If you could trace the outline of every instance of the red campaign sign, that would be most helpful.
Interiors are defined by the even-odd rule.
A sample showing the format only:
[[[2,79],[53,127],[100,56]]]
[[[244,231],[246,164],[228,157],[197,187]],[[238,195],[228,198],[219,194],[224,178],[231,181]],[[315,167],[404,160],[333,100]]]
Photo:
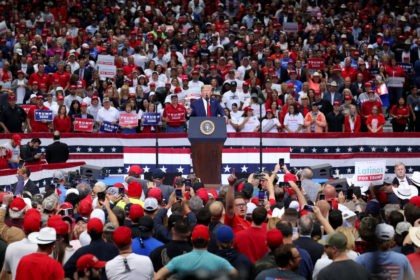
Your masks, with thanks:
[[[381,174],[374,174],[372,175],[361,175],[357,177],[357,180],[360,181],[369,181],[367,182],[374,181],[383,180],[383,175]]]
[[[138,125],[138,116],[135,114],[123,113],[125,114],[120,114],[119,125],[122,127],[137,127]]]
[[[94,121],[93,119],[75,118],[74,129],[76,131],[87,132],[91,132],[93,131]]]
[[[35,105],[31,105],[27,104],[28,105],[21,105],[21,108],[26,112],[24,113],[28,114],[31,108],[35,107]]]
[[[308,58],[308,64],[307,62],[308,69],[320,70],[324,69],[325,63],[323,59],[319,58]]]

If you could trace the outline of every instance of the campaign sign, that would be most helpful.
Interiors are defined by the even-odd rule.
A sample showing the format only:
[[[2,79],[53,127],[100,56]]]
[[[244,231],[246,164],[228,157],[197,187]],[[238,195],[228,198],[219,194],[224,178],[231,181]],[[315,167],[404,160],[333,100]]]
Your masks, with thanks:
[[[137,127],[138,125],[138,118],[137,114],[136,114],[122,113],[124,114],[120,114],[119,123],[120,126],[123,127]]]
[[[24,113],[28,114],[31,108],[35,107],[35,105],[34,105],[24,104],[26,105],[21,105],[21,108],[26,112]]]
[[[115,59],[114,56],[108,55],[98,55],[97,64],[99,66],[113,66],[114,64]]]
[[[294,33],[298,32],[298,23],[296,22],[285,22],[283,26],[283,31],[286,32]]]
[[[403,77],[389,77],[388,80],[387,86],[390,87],[402,88],[404,84],[405,80],[405,78]]]
[[[378,160],[374,161],[355,162],[355,179],[354,186],[366,187],[370,185],[370,184],[375,185],[382,185],[383,183],[385,173],[386,169],[386,160]]]
[[[308,69],[320,70],[324,69],[325,65],[325,63],[323,59],[319,58],[308,58],[308,64],[307,62]]]
[[[143,119],[143,125],[148,126],[155,125],[159,124],[160,120],[161,117],[159,113],[151,112],[146,112],[148,113],[144,113],[142,117]]]
[[[100,127],[100,132],[113,133],[117,133],[118,131],[119,126],[117,124],[113,124],[109,122],[103,122],[101,126]]]
[[[35,121],[40,121],[49,122],[53,121],[53,114],[52,110],[35,110],[35,116],[34,114]]]
[[[93,119],[75,118],[74,127],[74,131],[87,132],[92,132],[93,130],[94,125],[94,121]]]
[[[116,66],[110,65],[101,65],[100,64],[98,73],[99,73],[101,79],[112,78],[113,78],[116,76],[116,72],[117,72]]]
[[[412,73],[413,67],[411,63],[397,63],[398,65],[402,67],[405,72],[410,75]]]

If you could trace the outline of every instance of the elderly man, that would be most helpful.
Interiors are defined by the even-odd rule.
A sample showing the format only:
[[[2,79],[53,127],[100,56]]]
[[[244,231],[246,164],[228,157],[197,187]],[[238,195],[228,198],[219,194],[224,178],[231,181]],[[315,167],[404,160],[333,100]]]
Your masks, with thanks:
[[[210,97],[212,93],[212,89],[211,85],[204,85],[201,89],[201,98],[200,98],[192,103],[191,104],[190,115],[191,117],[198,116],[204,117],[205,116],[225,116],[225,113],[219,102],[215,100],[210,98]]]

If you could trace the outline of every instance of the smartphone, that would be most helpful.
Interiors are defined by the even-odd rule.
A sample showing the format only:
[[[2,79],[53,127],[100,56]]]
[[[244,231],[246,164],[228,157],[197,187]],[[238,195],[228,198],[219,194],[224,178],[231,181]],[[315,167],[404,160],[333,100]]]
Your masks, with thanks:
[[[184,183],[185,185],[185,187],[191,187],[191,179],[185,179]]]
[[[279,163],[280,167],[284,166],[284,158],[279,158]]]
[[[125,194],[125,188],[118,188],[118,194],[122,196]]]
[[[264,191],[259,191],[258,196],[258,198],[260,201],[265,199],[266,192]]]
[[[325,200],[325,195],[324,194],[320,194],[319,196],[319,200]]]
[[[99,192],[97,193],[98,201],[104,201],[106,196],[105,192]]]
[[[175,193],[176,197],[177,200],[181,200],[182,198],[182,189],[175,189]]]
[[[352,187],[350,188],[348,188],[347,191],[347,195],[346,199],[348,200],[352,200],[354,191]]]
[[[313,212],[313,207],[310,205],[304,205],[303,210],[310,211],[308,212]]]

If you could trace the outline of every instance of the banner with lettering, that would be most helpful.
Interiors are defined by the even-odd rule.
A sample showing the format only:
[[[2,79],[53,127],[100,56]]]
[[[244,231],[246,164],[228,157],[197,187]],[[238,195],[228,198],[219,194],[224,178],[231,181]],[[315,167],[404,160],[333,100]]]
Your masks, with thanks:
[[[116,76],[116,72],[117,72],[116,66],[112,65],[100,65],[99,68],[98,72],[100,76],[100,78],[104,80],[104,79],[109,78],[113,78]]]
[[[31,108],[35,107],[35,105],[25,104],[23,105],[21,105],[21,108],[26,112],[24,113],[28,114]]]
[[[35,110],[35,116],[34,114],[35,121],[49,121],[47,122],[53,121],[53,114],[52,110]]]
[[[296,22],[285,22],[283,26],[283,31],[286,32],[294,33],[298,32],[298,23]]]
[[[110,133],[114,133],[118,132],[118,130],[119,126],[117,124],[113,124],[109,122],[103,122],[101,126],[100,127],[100,132]]]
[[[152,112],[146,112],[148,113],[144,113],[142,117],[143,121],[142,124],[145,126],[151,126],[159,124],[161,117],[162,116],[158,113]]]
[[[123,113],[121,115],[120,113],[119,124],[122,127],[137,127],[138,125],[138,118],[137,114]]]
[[[75,118],[74,127],[74,131],[87,132],[92,132],[93,130],[94,125],[94,121],[93,119]]]
[[[324,69],[325,65],[325,63],[323,59],[319,58],[308,58],[308,64],[307,62],[308,69],[319,70],[320,70]]]
[[[375,185],[383,185],[384,176],[386,171],[386,160],[373,160],[371,161],[361,161],[355,162],[355,172],[353,185],[361,187],[368,187],[370,184]]]

